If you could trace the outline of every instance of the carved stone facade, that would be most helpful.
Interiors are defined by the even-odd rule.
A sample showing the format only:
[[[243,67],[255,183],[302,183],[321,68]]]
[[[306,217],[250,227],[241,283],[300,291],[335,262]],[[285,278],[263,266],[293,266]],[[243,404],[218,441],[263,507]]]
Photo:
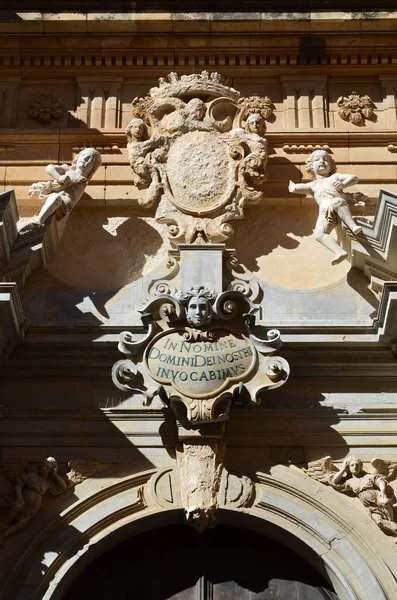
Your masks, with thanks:
[[[396,404],[397,292],[396,59],[396,13],[229,13],[141,13],[137,2],[136,12],[90,13],[18,13],[18,19],[0,8],[0,389],[2,450],[0,476],[0,596],[17,600],[68,598],[68,589],[90,596],[81,575],[100,568],[113,548],[159,527],[189,527],[202,549],[218,527],[239,527],[267,538],[266,544],[283,544],[318,573],[319,580],[305,579],[305,568],[292,578],[294,560],[282,567],[282,579],[295,587],[342,600],[389,600],[397,597],[396,534]],[[204,598],[217,595],[203,576],[209,570],[236,600],[251,592],[274,595],[274,583],[259,589],[253,569],[230,572],[225,548],[188,581],[193,568],[189,556],[181,557],[175,590],[162,589],[163,597]],[[127,565],[132,579],[140,576],[134,563]],[[164,548],[165,570],[174,556]],[[243,580],[246,591],[232,587]]]

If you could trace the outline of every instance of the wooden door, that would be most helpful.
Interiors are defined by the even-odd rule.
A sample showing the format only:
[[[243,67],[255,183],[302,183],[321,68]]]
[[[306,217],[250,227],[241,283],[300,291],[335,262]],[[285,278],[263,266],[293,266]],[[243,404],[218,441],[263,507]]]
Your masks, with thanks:
[[[338,597],[333,593],[331,586],[303,559],[284,546],[266,537],[239,528],[223,525],[199,534],[188,526],[178,525],[155,530],[139,535],[106,553],[86,570],[64,596],[64,600],[177,600],[334,600]]]

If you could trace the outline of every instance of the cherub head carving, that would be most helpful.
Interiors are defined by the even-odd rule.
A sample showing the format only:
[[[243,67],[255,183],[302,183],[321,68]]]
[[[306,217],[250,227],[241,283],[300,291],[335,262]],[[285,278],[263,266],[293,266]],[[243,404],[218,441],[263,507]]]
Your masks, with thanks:
[[[84,176],[88,180],[90,180],[102,162],[101,154],[94,148],[90,147],[83,150],[77,155],[73,161],[72,166]]]
[[[126,130],[126,134],[128,142],[133,142],[135,143],[146,140],[148,137],[147,125],[142,119],[138,118],[133,118],[127,126]]]
[[[49,457],[45,459],[44,459],[40,465],[39,470],[41,475],[46,479],[50,476],[50,474],[54,472],[56,473],[58,468],[57,462],[54,457]]]
[[[247,134],[253,134],[258,136],[263,137],[266,130],[266,126],[264,118],[258,113],[254,113],[249,115],[246,121],[244,129]]]
[[[334,160],[332,156],[327,152],[323,150],[314,150],[307,159],[305,163],[307,172],[311,178],[315,178],[317,174],[328,177],[329,176],[336,172],[336,165]]]
[[[361,472],[363,468],[363,464],[361,460],[362,459],[360,459],[354,455],[349,455],[346,460],[345,462],[347,470],[353,475],[359,475]]]
[[[193,286],[185,292],[179,292],[176,296],[185,307],[186,319],[189,324],[194,327],[202,327],[209,324],[212,319],[212,305],[216,297],[216,293],[212,290],[210,290],[204,286]]]

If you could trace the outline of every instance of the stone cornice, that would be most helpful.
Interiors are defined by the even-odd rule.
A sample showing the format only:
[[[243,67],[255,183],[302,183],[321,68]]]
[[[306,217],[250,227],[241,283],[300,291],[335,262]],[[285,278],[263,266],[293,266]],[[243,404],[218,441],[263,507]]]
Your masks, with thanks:
[[[0,165],[14,166],[23,165],[48,165],[48,157],[22,160],[13,158],[15,151],[20,147],[25,148],[27,142],[32,146],[62,145],[70,148],[73,153],[77,153],[85,147],[94,146],[104,157],[104,164],[128,164],[128,158],[122,153],[122,149],[126,147],[126,138],[124,128],[102,130],[86,128],[76,129],[67,128],[59,129],[53,128],[49,130],[27,129],[0,129],[0,148],[5,147],[4,151],[0,153]],[[327,128],[321,129],[312,129],[308,131],[290,130],[284,129],[280,131],[267,131],[266,135],[269,145],[279,152],[282,151],[289,155],[302,154],[302,164],[306,155],[319,147],[328,151],[338,147],[385,147],[390,153],[390,162],[395,162],[395,153],[397,149],[397,134],[395,130],[357,131]],[[274,159],[277,154],[270,152],[270,159]],[[373,163],[370,155],[367,162]]]
[[[305,11],[265,12],[191,12],[144,12],[123,10],[119,12],[106,10],[102,12],[84,11],[67,12],[61,13],[56,10],[45,12],[23,10],[18,12],[0,10],[0,31],[32,33],[66,32],[73,30],[79,33],[101,32],[134,33],[161,32],[174,33],[198,31],[202,32],[223,31],[229,32],[231,22],[235,32],[265,32],[274,30],[306,34],[326,31],[347,32],[377,31],[382,32],[395,30],[397,19],[397,12],[392,10],[378,10],[354,12],[350,11]],[[387,4],[389,9],[395,6],[392,2]]]

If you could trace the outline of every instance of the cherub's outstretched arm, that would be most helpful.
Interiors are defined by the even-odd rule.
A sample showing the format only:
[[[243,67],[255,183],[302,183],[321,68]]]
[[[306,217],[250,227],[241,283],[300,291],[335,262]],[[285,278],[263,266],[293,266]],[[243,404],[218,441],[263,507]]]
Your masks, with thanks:
[[[312,187],[312,183],[302,184],[296,184],[291,181],[289,183],[288,189],[291,193],[306,194],[311,193],[313,192]]]

